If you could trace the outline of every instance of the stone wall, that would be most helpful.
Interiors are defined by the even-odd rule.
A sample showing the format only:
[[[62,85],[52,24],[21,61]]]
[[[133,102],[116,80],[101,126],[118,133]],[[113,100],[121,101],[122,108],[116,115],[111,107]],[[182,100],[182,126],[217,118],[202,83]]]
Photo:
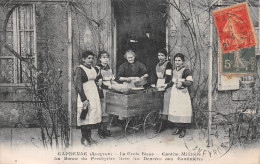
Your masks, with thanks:
[[[64,3],[57,4],[51,3],[40,3],[36,5],[36,20],[37,42],[37,56],[38,58],[37,69],[42,72],[52,70],[62,75],[59,81],[62,85],[62,106],[66,111],[68,108],[67,104],[68,100],[68,24],[68,18],[67,11],[70,6]],[[87,1],[84,0],[75,2],[75,6],[71,6],[72,12],[73,40],[73,71],[81,63],[81,59],[80,55],[83,50],[92,50],[96,55],[99,50],[107,50],[113,57],[112,41],[111,4],[110,0],[89,0]],[[37,124],[37,120],[34,108],[32,106],[32,99],[28,92],[27,93],[28,88],[21,86],[0,86],[0,98],[1,102],[0,107],[0,127],[14,127],[15,125],[28,127]],[[73,123],[75,124],[76,98],[76,94],[74,88],[74,83],[72,83],[72,108],[74,115],[74,119]],[[6,14],[1,9],[1,28]]]
[[[208,4],[210,4],[214,1],[202,1],[204,2],[196,1],[189,1],[167,0],[170,4],[170,8],[169,12],[170,18],[168,22],[169,34],[169,48],[171,57],[172,57],[179,52],[183,53],[186,57],[186,65],[192,70],[194,83],[191,89],[191,96],[193,100],[193,107],[195,111],[199,108],[204,111],[208,110],[207,104],[208,92],[208,73],[209,39],[209,27],[210,25]],[[245,88],[240,87],[240,89],[235,91],[219,91],[217,87],[218,77],[218,37],[215,26],[214,21],[213,22],[213,67],[212,75],[213,91],[213,111],[224,113],[233,113],[237,111],[240,105],[247,103],[247,99],[260,93],[257,88],[259,88],[259,76],[254,76],[256,83],[254,88]],[[257,19],[253,19],[258,12],[258,8],[250,6],[250,9],[254,26],[258,26]],[[179,5],[180,11],[176,10],[174,5]],[[229,5],[237,3],[233,1],[229,1]],[[243,95],[243,98],[237,98],[237,95]],[[257,67],[259,64],[259,57],[257,57]],[[217,8],[215,7],[210,10],[212,11]],[[260,73],[258,68],[257,74]]]

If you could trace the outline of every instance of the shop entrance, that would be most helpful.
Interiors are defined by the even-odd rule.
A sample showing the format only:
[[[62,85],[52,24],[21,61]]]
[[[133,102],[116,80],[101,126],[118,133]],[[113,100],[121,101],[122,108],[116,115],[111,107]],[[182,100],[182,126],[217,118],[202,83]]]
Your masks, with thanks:
[[[128,0],[120,1],[115,0],[113,5],[114,7],[114,11],[117,27],[117,52],[117,69],[119,65],[126,61],[124,58],[124,54],[126,50],[131,49],[135,52],[137,56],[137,60],[141,62],[146,65],[149,75],[154,71],[155,67],[158,62],[157,53],[158,50],[166,47],[166,11],[165,0]]]

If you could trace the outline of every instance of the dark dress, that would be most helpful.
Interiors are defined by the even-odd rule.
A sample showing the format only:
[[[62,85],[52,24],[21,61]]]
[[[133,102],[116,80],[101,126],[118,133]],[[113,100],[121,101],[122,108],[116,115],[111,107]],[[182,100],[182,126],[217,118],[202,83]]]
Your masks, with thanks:
[[[162,63],[158,63],[156,67],[156,76],[155,78],[156,86],[159,90],[160,88],[161,87],[165,85],[171,81],[172,69],[173,66],[172,65],[169,61],[166,61]],[[161,112],[161,118],[164,120],[168,120],[169,106],[170,97],[170,93],[171,89],[166,89],[164,93],[164,99],[163,108]]]
[[[95,81],[97,77],[97,73],[95,69],[93,67],[89,67],[89,68],[83,65],[81,65],[76,69],[75,76],[76,74],[75,84],[75,88],[78,95],[77,102],[77,125],[79,126],[83,126],[88,125],[88,129],[89,128],[93,127],[94,128],[97,123],[101,122],[101,111],[100,100],[97,89],[96,83]],[[89,104],[90,104],[88,113],[85,120],[80,119],[79,116],[82,110],[83,106],[83,102],[87,100],[89,100]]]
[[[122,77],[140,77],[146,74],[147,74],[147,70],[144,64],[143,64],[138,61],[136,61],[133,63],[126,62],[119,66],[118,72],[117,73],[116,78],[115,80],[119,82],[120,82],[119,78]]]

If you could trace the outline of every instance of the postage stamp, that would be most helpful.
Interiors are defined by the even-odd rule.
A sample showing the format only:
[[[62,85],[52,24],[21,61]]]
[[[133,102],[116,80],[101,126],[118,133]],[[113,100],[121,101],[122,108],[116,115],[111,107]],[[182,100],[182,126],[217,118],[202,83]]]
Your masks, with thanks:
[[[223,54],[220,49],[219,47],[219,72],[223,75],[228,75],[232,74],[233,75],[235,74],[240,75],[247,74],[247,75],[251,74],[255,74],[257,69],[256,68],[256,61],[255,50],[255,46],[251,46],[253,47],[246,48],[240,49],[242,50],[238,50],[231,52]]]
[[[255,32],[251,18],[249,14],[249,9],[246,1],[245,3],[241,3],[228,7],[219,9],[215,11],[213,11],[213,15],[218,33],[219,38],[223,53],[227,53],[230,52],[244,48],[247,48],[253,46],[257,44],[257,40],[255,34]]]

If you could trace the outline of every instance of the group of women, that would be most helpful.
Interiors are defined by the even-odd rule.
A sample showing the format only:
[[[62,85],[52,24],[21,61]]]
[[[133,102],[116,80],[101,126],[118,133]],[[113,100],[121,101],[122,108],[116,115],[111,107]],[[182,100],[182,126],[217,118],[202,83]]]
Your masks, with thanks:
[[[77,126],[80,126],[82,134],[81,143],[86,146],[92,146],[90,145],[97,142],[91,138],[91,129],[97,128],[99,136],[101,139],[111,136],[110,132],[107,128],[108,123],[110,122],[110,116],[106,112],[106,92],[112,88],[112,79],[118,83],[124,83],[134,87],[136,82],[148,78],[147,70],[144,64],[136,60],[136,54],[131,50],[126,51],[125,57],[128,61],[120,65],[115,78],[113,78],[113,74],[109,64],[109,54],[105,51],[101,51],[98,57],[100,61],[96,67],[92,67],[95,55],[92,51],[87,50],[82,53],[82,64],[78,66],[75,72],[76,77],[75,84],[76,91],[78,95],[77,102]],[[164,104],[161,113],[161,117],[163,120],[163,128],[171,121],[177,127],[172,134],[175,135],[179,134],[180,138],[184,137],[186,132],[186,128],[191,122],[192,112],[190,96],[187,88],[192,85],[193,79],[190,70],[184,66],[185,56],[179,53],[174,56],[175,69],[173,66],[167,59],[168,58],[166,49],[162,49],[158,51],[158,56],[159,62],[156,66],[156,78],[155,83],[151,85],[151,86],[164,91]],[[82,117],[83,112],[87,114]]]

